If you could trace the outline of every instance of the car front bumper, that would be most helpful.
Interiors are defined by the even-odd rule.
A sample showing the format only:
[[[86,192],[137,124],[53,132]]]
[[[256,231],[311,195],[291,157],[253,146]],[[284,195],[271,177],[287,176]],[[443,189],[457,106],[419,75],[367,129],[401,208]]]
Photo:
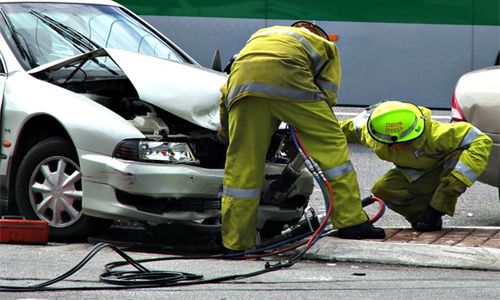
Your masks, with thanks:
[[[87,152],[80,155],[83,187],[83,210],[85,214],[96,217],[110,219],[125,219],[161,223],[184,221],[197,221],[220,216],[220,202],[224,169],[210,169],[181,164],[162,164],[135,162],[116,159],[108,156]],[[303,195],[307,198],[312,193],[313,181],[311,174],[306,171],[298,179],[295,184],[295,188],[291,195]],[[300,216],[301,212],[296,209],[280,209],[274,213],[274,209],[265,209],[270,213],[262,214],[272,219],[279,214],[288,218]],[[265,174],[280,174],[285,166],[281,164],[266,164]],[[173,207],[164,207],[171,204]]]
[[[147,199],[172,199],[191,198],[216,199],[220,197],[223,174],[223,169],[207,169],[188,165],[160,164],[126,161],[113,158],[108,156],[87,152],[80,156],[81,164],[83,188],[83,209],[85,214],[97,217],[112,219],[129,219],[156,222],[162,222],[178,220],[199,220],[220,215],[218,208],[201,212],[191,211],[176,211],[159,213],[139,209],[134,205],[119,200],[119,195],[127,194],[129,199],[136,196],[137,201],[147,201]]]

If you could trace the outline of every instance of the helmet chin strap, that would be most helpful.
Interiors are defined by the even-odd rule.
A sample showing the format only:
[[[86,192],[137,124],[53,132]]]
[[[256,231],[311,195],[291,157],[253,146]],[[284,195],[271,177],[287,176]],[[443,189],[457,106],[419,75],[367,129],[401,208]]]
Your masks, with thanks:
[[[402,150],[408,147],[411,143],[411,141],[408,142],[398,143],[389,144],[389,148],[390,147],[396,150]]]

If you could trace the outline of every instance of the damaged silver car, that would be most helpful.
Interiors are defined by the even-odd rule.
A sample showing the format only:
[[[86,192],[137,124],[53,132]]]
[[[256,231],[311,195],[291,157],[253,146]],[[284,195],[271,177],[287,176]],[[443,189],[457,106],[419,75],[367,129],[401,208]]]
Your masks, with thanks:
[[[217,229],[219,225],[221,190],[226,147],[217,141],[216,132],[220,125],[218,109],[219,88],[226,79],[226,74],[203,68],[177,46],[126,8],[111,1],[0,1],[0,87],[1,121],[0,184],[2,201],[7,203],[7,213],[48,221],[51,239],[76,240],[104,231],[112,220],[131,220],[152,224],[183,224]],[[279,194],[281,205],[262,205],[259,212],[259,230],[270,237],[303,217],[314,183],[309,172],[300,173],[292,188]],[[264,181],[264,192],[285,167],[293,151],[286,132],[277,132],[270,148]]]

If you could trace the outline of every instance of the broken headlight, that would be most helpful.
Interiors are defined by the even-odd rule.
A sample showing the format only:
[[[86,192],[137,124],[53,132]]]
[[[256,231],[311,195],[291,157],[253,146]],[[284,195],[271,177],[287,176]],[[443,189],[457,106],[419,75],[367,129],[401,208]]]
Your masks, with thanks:
[[[150,162],[178,163],[187,164],[198,164],[199,162],[195,157],[189,145],[189,144],[181,142],[168,142],[145,140],[124,140],[118,144],[114,152],[113,157],[121,159],[137,161]]]

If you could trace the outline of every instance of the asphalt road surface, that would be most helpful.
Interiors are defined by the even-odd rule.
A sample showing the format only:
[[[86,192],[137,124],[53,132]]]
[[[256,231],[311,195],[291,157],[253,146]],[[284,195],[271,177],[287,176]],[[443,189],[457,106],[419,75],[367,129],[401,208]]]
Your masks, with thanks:
[[[220,283],[186,286],[124,290],[59,291],[55,292],[0,292],[0,299],[166,299],[369,299],[498,299],[499,291],[500,272],[488,271],[411,267],[378,264],[301,261],[291,267],[249,278]],[[1,244],[0,249],[0,285],[21,286],[31,285],[46,281],[64,273],[72,267],[91,249],[92,245],[86,244],[54,244],[47,246],[26,246]],[[149,269],[165,271],[186,272],[203,275],[205,280],[222,276],[252,272],[264,269],[265,261],[232,261],[216,259],[193,260],[182,259],[171,261],[163,261],[143,264]],[[120,256],[106,248],[74,275],[53,286],[58,288],[69,287],[115,287],[99,281],[99,275],[104,272],[103,265],[115,261],[121,261]],[[158,257],[160,254],[128,252],[135,259]]]

